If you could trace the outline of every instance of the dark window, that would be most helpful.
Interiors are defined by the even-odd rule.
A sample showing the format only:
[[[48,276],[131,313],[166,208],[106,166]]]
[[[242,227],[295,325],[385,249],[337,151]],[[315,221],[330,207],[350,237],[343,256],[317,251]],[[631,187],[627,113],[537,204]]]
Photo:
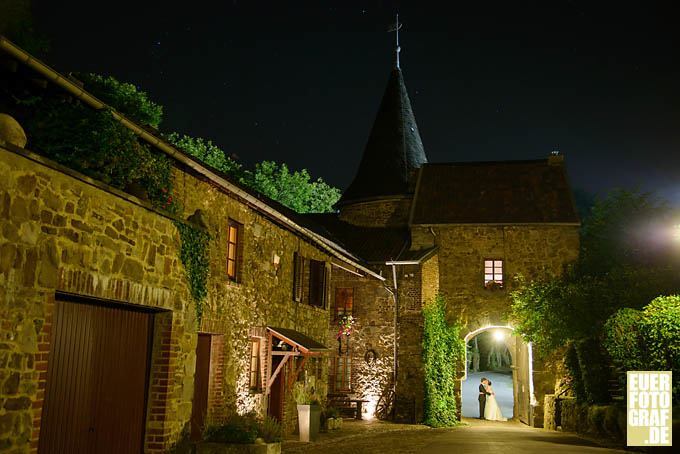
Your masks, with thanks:
[[[239,272],[241,257],[241,249],[242,241],[241,237],[242,233],[242,225],[230,219],[228,224],[227,247],[227,275],[230,280],[237,282],[239,277]]]
[[[348,353],[334,358],[333,367],[333,373],[331,383],[333,390],[337,392],[342,391],[351,391],[351,358]]]
[[[262,389],[261,379],[260,344],[260,339],[255,338],[251,341],[250,364],[250,373],[249,382],[250,390],[254,392],[260,392]]]
[[[346,315],[352,315],[353,307],[353,288],[336,288],[335,295],[335,317],[338,319]]]
[[[326,264],[322,261],[310,260],[309,263],[310,270],[309,287],[309,304],[320,307],[325,307],[326,297]]]
[[[293,297],[294,301],[298,302],[302,302],[303,279],[304,275],[304,259],[297,251],[294,255],[294,262],[293,285]]]
[[[503,260],[499,259],[484,259],[484,285],[488,288],[494,286],[503,287]]]

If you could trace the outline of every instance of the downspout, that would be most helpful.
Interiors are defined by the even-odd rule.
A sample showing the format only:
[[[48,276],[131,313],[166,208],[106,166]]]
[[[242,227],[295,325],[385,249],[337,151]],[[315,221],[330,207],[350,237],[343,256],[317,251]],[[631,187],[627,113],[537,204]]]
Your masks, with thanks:
[[[398,291],[396,271],[396,264],[391,264],[392,268],[394,292],[393,294],[394,302],[394,314],[393,318],[394,328],[393,356],[394,356],[393,377],[393,394],[394,398],[393,407],[393,413],[396,407],[396,399],[398,363],[398,315]]]

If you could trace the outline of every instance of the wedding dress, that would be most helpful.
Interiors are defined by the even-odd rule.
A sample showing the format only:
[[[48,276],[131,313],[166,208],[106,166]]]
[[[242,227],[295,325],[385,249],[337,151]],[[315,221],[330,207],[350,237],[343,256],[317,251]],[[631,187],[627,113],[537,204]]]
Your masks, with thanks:
[[[507,421],[507,418],[503,417],[500,407],[497,403],[495,396],[492,394],[487,396],[486,400],[486,404],[484,414],[485,420],[500,421]]]

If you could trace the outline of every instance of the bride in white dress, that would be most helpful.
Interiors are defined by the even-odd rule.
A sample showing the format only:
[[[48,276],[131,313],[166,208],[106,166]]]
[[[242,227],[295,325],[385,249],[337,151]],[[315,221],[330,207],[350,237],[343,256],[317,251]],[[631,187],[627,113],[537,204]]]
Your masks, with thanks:
[[[497,402],[495,397],[495,393],[492,387],[490,380],[486,386],[487,391],[491,394],[487,395],[484,416],[486,420],[499,421],[507,421],[507,418],[503,417],[500,407]]]

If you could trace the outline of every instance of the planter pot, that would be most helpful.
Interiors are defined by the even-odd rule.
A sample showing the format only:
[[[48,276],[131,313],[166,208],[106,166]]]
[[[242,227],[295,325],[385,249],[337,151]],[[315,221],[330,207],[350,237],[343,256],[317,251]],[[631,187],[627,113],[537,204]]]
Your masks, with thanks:
[[[316,440],[319,430],[320,423],[321,407],[318,405],[297,405],[299,426],[300,441],[307,442]]]
[[[329,430],[337,430],[341,428],[342,426],[342,419],[340,418],[329,418],[327,421],[327,425]]]
[[[338,428],[337,421],[335,418],[331,418],[327,419],[327,424],[328,430],[334,430]]]
[[[281,454],[281,443],[267,443],[245,444],[233,444],[210,442],[201,442],[196,445],[196,454]]]

